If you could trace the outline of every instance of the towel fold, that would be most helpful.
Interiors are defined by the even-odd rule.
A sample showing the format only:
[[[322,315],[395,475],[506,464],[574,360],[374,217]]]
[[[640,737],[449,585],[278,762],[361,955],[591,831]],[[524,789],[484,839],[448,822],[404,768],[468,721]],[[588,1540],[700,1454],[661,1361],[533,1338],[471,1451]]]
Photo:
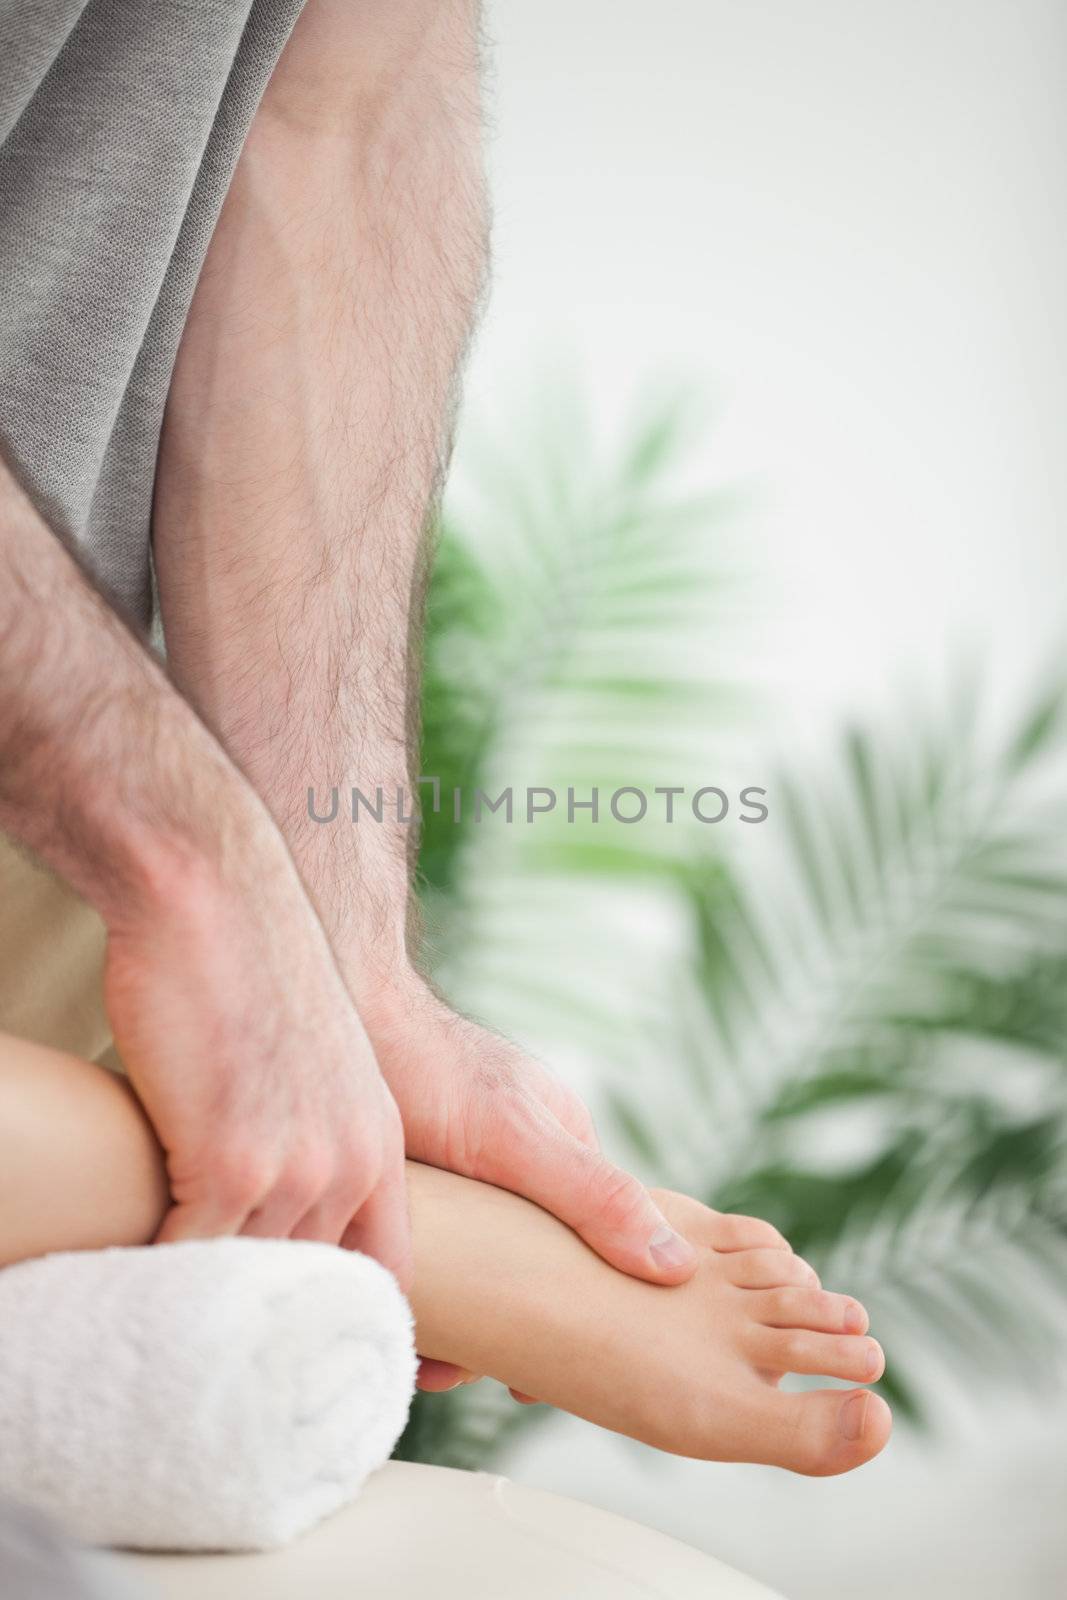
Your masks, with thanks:
[[[313,1242],[225,1239],[150,1247],[56,1254],[0,1270],[0,1492],[51,1514],[71,1533],[91,1543],[150,1548],[216,1550],[269,1548],[287,1541],[354,1497],[367,1475],[387,1459],[403,1427],[413,1391],[416,1364],[410,1310],[389,1272],[365,1256]]]

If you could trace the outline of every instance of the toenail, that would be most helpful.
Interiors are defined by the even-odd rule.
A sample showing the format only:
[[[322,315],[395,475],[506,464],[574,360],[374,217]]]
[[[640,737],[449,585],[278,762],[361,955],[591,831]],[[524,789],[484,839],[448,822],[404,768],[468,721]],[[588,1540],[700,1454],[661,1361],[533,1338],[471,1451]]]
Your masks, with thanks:
[[[838,1414],[838,1427],[841,1434],[846,1440],[853,1442],[859,1439],[863,1431],[868,1398],[867,1392],[852,1394],[843,1404]]]
[[[845,1308],[844,1317],[844,1328],[846,1333],[859,1334],[865,1331],[867,1323],[866,1315],[862,1307],[857,1302],[849,1302]]]

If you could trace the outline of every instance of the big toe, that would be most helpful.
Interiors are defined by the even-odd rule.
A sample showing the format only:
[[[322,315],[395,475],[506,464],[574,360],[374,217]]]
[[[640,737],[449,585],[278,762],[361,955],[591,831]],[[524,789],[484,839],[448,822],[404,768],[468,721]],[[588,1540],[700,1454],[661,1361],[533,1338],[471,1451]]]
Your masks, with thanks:
[[[772,1392],[767,1419],[774,1421],[768,1440],[771,1463],[808,1475],[823,1476],[844,1473],[875,1457],[884,1447],[891,1433],[892,1420],[889,1406],[882,1397],[866,1389],[827,1389],[797,1393]]]

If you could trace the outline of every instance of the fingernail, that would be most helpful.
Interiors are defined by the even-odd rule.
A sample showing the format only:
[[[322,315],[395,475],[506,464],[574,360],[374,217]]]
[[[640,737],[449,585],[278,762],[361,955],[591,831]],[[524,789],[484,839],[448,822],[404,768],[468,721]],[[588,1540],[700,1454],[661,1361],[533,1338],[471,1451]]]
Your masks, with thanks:
[[[866,1370],[868,1377],[873,1379],[880,1370],[883,1363],[883,1356],[880,1347],[874,1342],[868,1353]]]
[[[844,1403],[840,1409],[838,1417],[838,1427],[841,1434],[846,1440],[853,1442],[859,1439],[863,1431],[868,1395],[865,1391],[851,1395]]]
[[[693,1260],[694,1253],[691,1246],[676,1232],[668,1226],[664,1225],[656,1230],[649,1242],[649,1252],[658,1266],[671,1269],[688,1264]]]

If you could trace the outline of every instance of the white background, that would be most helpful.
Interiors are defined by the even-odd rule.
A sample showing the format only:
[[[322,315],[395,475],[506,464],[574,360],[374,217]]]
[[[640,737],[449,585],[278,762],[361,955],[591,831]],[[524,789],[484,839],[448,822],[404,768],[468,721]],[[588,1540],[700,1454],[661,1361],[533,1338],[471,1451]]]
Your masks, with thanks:
[[[605,428],[648,379],[678,373],[716,401],[706,446],[708,479],[757,479],[759,509],[750,529],[754,564],[774,580],[773,626],[760,638],[758,668],[797,739],[854,704],[869,712],[902,684],[939,676],[959,643],[969,642],[986,662],[991,693],[1007,693],[1059,647],[1065,618],[1067,477],[1063,454],[1066,246],[1062,198],[1067,10],[1051,0],[498,0],[491,6],[495,288],[468,382],[468,412],[500,415],[535,389],[548,351],[581,375]],[[898,1436],[885,1459],[846,1480],[810,1483],[765,1471],[668,1462],[562,1418],[507,1462],[512,1476],[611,1506],[705,1546],[794,1596],[1050,1596],[1062,1594],[1067,1563],[1062,1507],[1067,1501],[1067,1412],[1004,1395],[977,1395],[934,1447]]]

